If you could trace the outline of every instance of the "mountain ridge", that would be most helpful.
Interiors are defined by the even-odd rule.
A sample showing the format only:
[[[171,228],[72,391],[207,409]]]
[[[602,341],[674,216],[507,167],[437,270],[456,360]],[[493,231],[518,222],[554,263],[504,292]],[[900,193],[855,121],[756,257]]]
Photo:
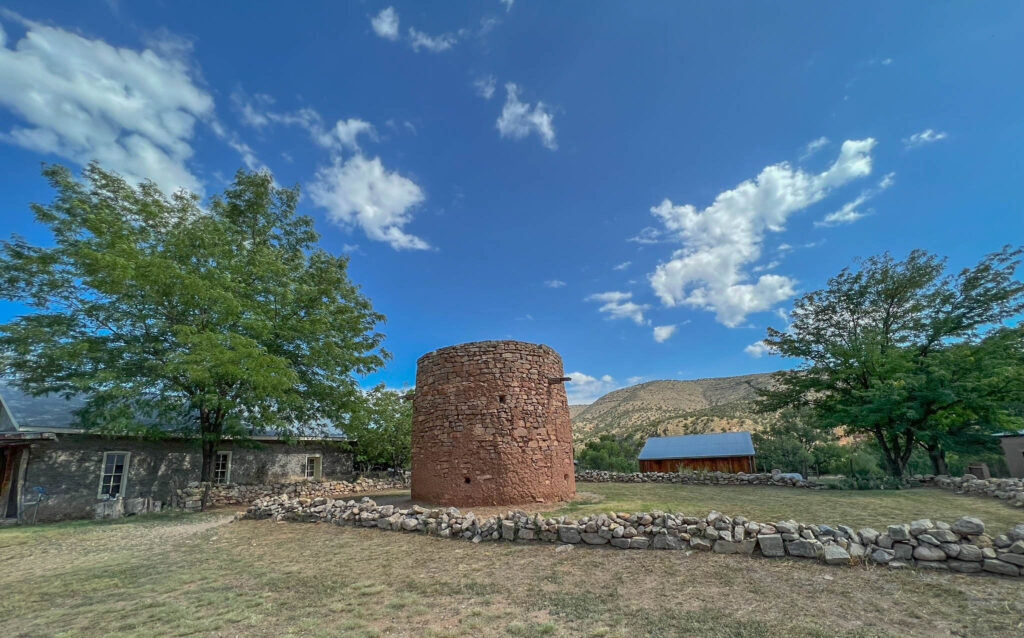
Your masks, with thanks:
[[[757,431],[769,420],[752,412],[757,389],[770,387],[774,372],[755,374],[685,380],[662,380],[650,381],[609,392],[590,404],[570,405],[573,429],[573,444],[580,447],[604,434],[634,438],[642,441],[650,436],[745,430]]]

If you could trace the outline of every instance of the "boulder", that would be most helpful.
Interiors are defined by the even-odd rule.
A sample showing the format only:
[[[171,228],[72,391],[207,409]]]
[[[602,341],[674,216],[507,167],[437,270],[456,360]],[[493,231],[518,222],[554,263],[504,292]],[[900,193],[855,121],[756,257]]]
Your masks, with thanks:
[[[784,545],[780,534],[768,534],[766,535],[761,535],[757,537],[757,542],[760,548],[762,555],[766,557],[782,557],[786,554]]]
[[[985,525],[980,519],[972,517],[961,517],[951,525],[951,530],[956,533],[962,536],[983,534],[985,529]]]
[[[871,553],[870,556],[872,562],[880,564],[889,564],[895,557],[894,552],[888,549],[878,548]]]
[[[827,564],[832,565],[849,564],[851,559],[850,554],[844,549],[838,545],[834,544],[829,544],[824,546],[823,554],[824,562]]]
[[[982,569],[985,571],[998,574],[1010,576],[1019,576],[1020,572],[1020,568],[1012,564],[995,559],[985,559],[982,564]]]
[[[918,560],[925,561],[944,561],[947,557],[946,553],[940,548],[932,545],[922,544],[913,550],[913,557]]]
[[[610,541],[597,533],[588,532],[584,532],[581,534],[581,538],[584,543],[592,545],[597,545],[606,544]]]
[[[575,525],[558,525],[558,535],[560,540],[564,543],[580,543],[582,539],[579,531]]]
[[[959,546],[960,548],[957,557],[959,560],[964,561],[980,562],[983,557],[981,548],[970,544],[963,544]]]
[[[952,571],[960,573],[974,573],[982,571],[982,565],[978,562],[973,562],[951,559],[947,561],[948,568]]]
[[[887,532],[888,536],[894,541],[910,541],[910,530],[908,525],[903,524],[901,525],[888,525]]]
[[[808,540],[797,540],[787,543],[787,550],[790,555],[799,557],[814,558],[817,556],[817,552],[818,544]]]

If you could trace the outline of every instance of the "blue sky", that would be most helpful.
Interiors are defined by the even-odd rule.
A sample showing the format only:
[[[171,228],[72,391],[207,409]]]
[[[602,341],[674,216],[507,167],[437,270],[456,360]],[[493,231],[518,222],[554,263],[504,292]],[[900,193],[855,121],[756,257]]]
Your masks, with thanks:
[[[46,242],[27,206],[52,196],[39,174],[40,161],[79,166],[91,158],[136,180],[147,176],[169,190],[184,186],[208,195],[219,191],[238,167],[269,168],[280,183],[303,185],[302,211],[314,217],[325,249],[351,253],[351,274],[388,318],[386,347],[395,355],[387,369],[364,382],[412,383],[416,357],[436,347],[479,339],[512,338],[549,344],[563,355],[572,401],[587,401],[609,390],[642,380],[720,376],[772,370],[790,365],[757,350],[766,326],[782,327],[793,296],[816,288],[856,257],[922,248],[947,256],[957,269],[1024,235],[1024,82],[1024,5],[1018,2],[958,3],[648,3],[501,1],[472,2],[245,3],[128,2],[8,3],[0,17],[0,199],[4,231]],[[0,321],[21,311],[0,301]]]

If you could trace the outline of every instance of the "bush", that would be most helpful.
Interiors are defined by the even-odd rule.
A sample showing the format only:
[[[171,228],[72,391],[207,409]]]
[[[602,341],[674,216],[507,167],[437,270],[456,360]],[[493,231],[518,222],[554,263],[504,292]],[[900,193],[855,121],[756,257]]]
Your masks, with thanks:
[[[600,436],[598,440],[588,442],[578,455],[577,460],[581,469],[588,469],[630,473],[639,471],[639,467],[637,457],[641,448],[637,442],[628,438],[621,438],[606,434]]]

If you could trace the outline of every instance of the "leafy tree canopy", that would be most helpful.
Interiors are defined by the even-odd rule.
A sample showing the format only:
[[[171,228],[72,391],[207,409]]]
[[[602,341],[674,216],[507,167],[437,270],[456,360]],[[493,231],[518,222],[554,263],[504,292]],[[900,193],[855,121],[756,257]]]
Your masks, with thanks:
[[[640,446],[636,441],[607,434],[602,434],[597,441],[589,441],[576,457],[581,469],[591,469],[630,473],[639,471],[638,457],[640,450]]]
[[[772,411],[789,406],[808,406],[820,427],[867,434],[876,439],[890,474],[901,477],[916,446],[956,446],[1016,423],[1008,408],[1014,396],[1019,397],[1021,328],[1003,324],[1024,310],[1024,283],[1014,277],[1022,250],[1007,247],[954,274],[946,275],[944,260],[918,249],[899,262],[888,254],[863,260],[856,270],[848,268],[829,280],[827,287],[796,299],[787,331],[769,329],[764,343],[775,353],[803,361],[797,370],[779,373],[777,386],[760,391],[759,410]]]
[[[348,433],[355,437],[358,459],[369,466],[385,466],[391,469],[407,468],[411,458],[412,402],[404,399],[404,393],[387,389],[382,383],[367,393],[367,400],[363,409],[354,415],[348,428]]]
[[[53,233],[53,246],[35,246],[16,236],[0,244],[0,294],[33,310],[0,327],[0,364],[28,393],[85,393],[89,400],[79,416],[84,426],[111,433],[161,434],[169,428],[202,441],[203,452],[202,480],[210,480],[213,449],[224,436],[245,439],[255,427],[289,436],[319,433],[330,423],[343,424],[363,400],[353,377],[377,370],[388,356],[374,327],[384,319],[347,276],[347,260],[319,249],[311,218],[296,214],[299,188],[278,188],[268,173],[238,171],[232,185],[202,208],[197,197],[183,191],[167,198],[151,181],[134,188],[119,176],[92,164],[84,170],[81,182],[62,166],[46,166],[43,173],[57,193],[50,205],[32,205],[36,219]]]

